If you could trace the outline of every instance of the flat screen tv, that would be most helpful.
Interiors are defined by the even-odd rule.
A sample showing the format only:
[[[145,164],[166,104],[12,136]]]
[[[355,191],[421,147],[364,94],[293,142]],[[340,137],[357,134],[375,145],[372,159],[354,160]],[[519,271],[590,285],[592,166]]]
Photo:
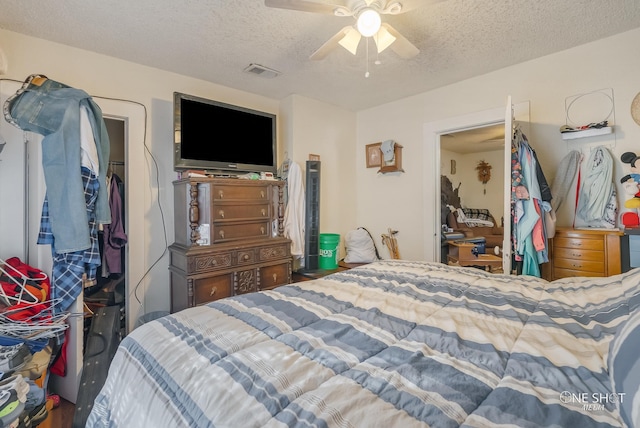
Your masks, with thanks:
[[[275,173],[277,169],[276,158],[276,115],[182,93],[174,92],[174,169],[178,171],[190,169],[204,170],[212,174],[227,174],[235,172],[268,172]]]

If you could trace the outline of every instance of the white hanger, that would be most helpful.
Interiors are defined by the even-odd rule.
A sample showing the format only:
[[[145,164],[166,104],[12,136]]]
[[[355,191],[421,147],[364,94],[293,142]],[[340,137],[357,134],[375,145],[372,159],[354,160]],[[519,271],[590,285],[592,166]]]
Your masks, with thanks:
[[[30,304],[35,303],[40,303],[40,299],[37,297],[26,288],[27,280],[36,281],[45,281],[48,277],[45,273],[41,272],[41,276],[32,278],[25,275],[9,264],[4,260],[0,258],[0,271],[6,276],[8,280],[15,283],[19,287],[20,291],[17,296],[11,296],[7,295],[2,287],[0,287],[0,298],[4,298],[6,302],[10,304],[11,300],[17,303],[26,303]],[[25,300],[24,296],[25,294],[31,298],[31,300]],[[14,274],[10,274],[5,268],[9,269]]]

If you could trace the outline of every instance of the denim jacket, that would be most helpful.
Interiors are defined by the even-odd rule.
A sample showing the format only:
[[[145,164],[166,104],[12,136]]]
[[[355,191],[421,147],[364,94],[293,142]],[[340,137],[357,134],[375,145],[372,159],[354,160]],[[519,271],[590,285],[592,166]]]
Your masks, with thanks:
[[[96,206],[97,223],[107,224],[111,222],[106,185],[106,174],[110,151],[109,139],[100,109],[86,92],[65,85],[42,76],[32,75],[27,80],[22,88],[5,102],[5,115],[10,122],[25,131],[35,132],[44,136],[42,143],[42,162],[46,186],[51,226],[55,241],[56,251],[61,254],[90,248],[89,228],[81,175],[80,107],[87,106],[98,154],[99,172],[99,188]]]

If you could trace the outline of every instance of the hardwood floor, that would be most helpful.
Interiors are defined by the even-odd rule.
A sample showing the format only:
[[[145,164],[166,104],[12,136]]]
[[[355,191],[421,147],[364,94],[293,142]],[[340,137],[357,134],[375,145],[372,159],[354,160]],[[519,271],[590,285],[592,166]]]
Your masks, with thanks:
[[[49,416],[43,423],[39,425],[39,428],[71,428],[75,410],[75,405],[67,400],[61,399],[60,405],[53,409],[51,400],[47,403],[47,407],[49,410]]]

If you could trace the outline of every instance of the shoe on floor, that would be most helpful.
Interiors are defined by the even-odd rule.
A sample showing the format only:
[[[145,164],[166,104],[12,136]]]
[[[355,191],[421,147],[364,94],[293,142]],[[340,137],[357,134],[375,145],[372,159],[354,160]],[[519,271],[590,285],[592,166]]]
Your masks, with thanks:
[[[17,421],[24,409],[24,403],[21,403],[15,390],[10,389],[0,391],[0,426],[5,427],[10,426]]]
[[[12,372],[25,364],[31,358],[31,353],[27,345],[23,343],[11,346],[4,346],[0,347],[0,372]]]
[[[0,381],[0,391],[13,390],[17,393],[18,398],[21,403],[25,403],[27,399],[27,395],[29,392],[30,388],[22,375],[17,374],[10,377]]]

